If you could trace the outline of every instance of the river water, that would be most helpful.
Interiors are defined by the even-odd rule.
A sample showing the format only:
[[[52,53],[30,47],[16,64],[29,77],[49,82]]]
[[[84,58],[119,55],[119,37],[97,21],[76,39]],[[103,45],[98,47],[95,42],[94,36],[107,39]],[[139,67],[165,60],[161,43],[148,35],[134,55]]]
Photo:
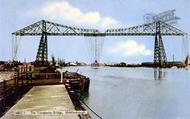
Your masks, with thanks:
[[[190,70],[180,69],[163,69],[141,68],[134,68],[102,67],[95,69],[88,67],[68,67],[64,70],[73,71],[77,71],[82,74],[91,78],[89,91],[89,95],[84,98],[85,103],[99,115],[104,119],[190,119]],[[99,118],[89,111],[93,119],[97,119]]]

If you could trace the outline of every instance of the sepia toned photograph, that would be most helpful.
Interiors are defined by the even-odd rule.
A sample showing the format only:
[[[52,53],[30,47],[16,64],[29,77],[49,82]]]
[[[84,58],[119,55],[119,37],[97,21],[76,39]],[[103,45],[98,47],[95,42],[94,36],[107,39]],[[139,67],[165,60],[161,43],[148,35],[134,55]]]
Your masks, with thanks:
[[[189,39],[190,27],[189,21],[190,1],[188,0],[82,0],[0,0],[0,119],[190,119],[190,43]]]

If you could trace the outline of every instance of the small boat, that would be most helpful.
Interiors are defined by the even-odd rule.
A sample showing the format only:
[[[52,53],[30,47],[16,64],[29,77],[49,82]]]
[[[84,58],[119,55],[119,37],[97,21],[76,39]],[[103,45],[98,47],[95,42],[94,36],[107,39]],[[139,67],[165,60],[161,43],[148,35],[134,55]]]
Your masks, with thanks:
[[[96,59],[95,62],[91,64],[91,66],[93,69],[97,69],[101,66],[100,65]]]
[[[174,69],[178,69],[178,67],[177,66],[173,66],[170,68]]]

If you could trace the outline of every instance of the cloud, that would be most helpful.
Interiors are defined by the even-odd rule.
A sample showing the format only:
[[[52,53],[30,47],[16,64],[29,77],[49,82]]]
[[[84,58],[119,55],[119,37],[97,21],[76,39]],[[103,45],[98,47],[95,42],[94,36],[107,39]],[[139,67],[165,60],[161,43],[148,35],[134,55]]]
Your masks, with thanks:
[[[139,43],[133,40],[126,40],[128,41],[123,41],[116,43],[116,45],[109,49],[108,48],[108,53],[113,55],[113,54],[117,55],[130,56],[147,56],[152,54],[151,50],[147,49],[144,44]]]
[[[54,2],[49,2],[41,6],[42,7],[38,10],[34,10],[33,12],[29,12],[30,14],[33,13],[33,15],[36,15],[36,13],[40,12],[41,15],[46,17],[47,18],[48,18],[60,21],[60,20],[70,22],[72,22],[76,24],[101,28],[105,28],[116,27],[119,25],[119,21],[109,16],[105,16],[101,15],[98,11],[92,11],[84,12],[79,9],[80,8],[75,7],[72,5],[67,1],[56,1]],[[39,12],[36,12],[37,11]]]

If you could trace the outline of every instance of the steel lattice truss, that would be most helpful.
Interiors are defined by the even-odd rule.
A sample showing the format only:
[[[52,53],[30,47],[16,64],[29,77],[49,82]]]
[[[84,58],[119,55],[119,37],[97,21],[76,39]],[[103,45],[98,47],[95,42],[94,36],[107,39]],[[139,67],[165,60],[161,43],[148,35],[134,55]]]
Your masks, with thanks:
[[[104,32],[100,32],[96,29],[87,29],[72,27],[55,23],[44,20],[40,21],[35,23],[17,31],[11,34],[16,37],[14,38],[12,44],[13,42],[13,61],[15,57],[16,59],[17,53],[17,42],[17,36],[41,36],[41,38],[36,58],[37,63],[38,62],[42,64],[40,65],[45,65],[47,62],[48,53],[47,42],[47,36],[90,36],[94,37],[99,36],[155,36],[154,60],[154,64],[155,64],[161,67],[165,64],[167,63],[167,59],[164,46],[162,39],[162,36],[185,36],[188,34],[175,27],[161,21],[156,21],[152,23],[126,28],[110,29],[108,29]]]
[[[106,31],[106,35],[110,36],[115,35],[126,35],[131,36],[135,35],[150,36],[155,36],[156,34],[156,24],[159,23],[160,25],[160,31],[161,35],[166,36],[181,36],[186,35],[186,33],[180,30],[179,29],[172,26],[161,21],[157,21],[152,23],[146,24],[145,24],[137,26],[126,28],[111,29],[107,29]]]
[[[85,35],[96,36],[96,35],[101,36],[101,35],[106,36],[129,36],[134,36],[132,35],[140,36],[138,35],[147,36],[152,36],[156,35],[156,23],[160,23],[160,32],[162,36],[183,36],[187,34],[175,27],[160,21],[152,22],[154,23],[145,24],[137,26],[126,28],[111,29],[107,29],[106,32],[101,33],[96,29],[87,29],[72,27],[55,23],[44,20],[42,20],[40,21],[35,23],[31,25],[12,33],[12,35],[21,36],[26,36],[26,35],[30,36],[34,36],[39,35],[41,36],[43,31],[49,36],[81,36]],[[43,24],[46,24],[46,28],[43,28]]]
[[[86,33],[99,33],[98,30],[94,29],[87,29],[72,27],[64,25],[59,24],[44,20],[42,20],[40,21],[28,26],[13,33],[11,34],[18,36],[16,35],[24,36],[28,35],[29,36],[34,36],[38,35],[41,36],[42,34],[42,32],[46,32],[47,35],[58,36],[65,36],[80,35],[84,35]],[[44,29],[44,23],[45,25],[46,23],[45,27],[46,26]]]

